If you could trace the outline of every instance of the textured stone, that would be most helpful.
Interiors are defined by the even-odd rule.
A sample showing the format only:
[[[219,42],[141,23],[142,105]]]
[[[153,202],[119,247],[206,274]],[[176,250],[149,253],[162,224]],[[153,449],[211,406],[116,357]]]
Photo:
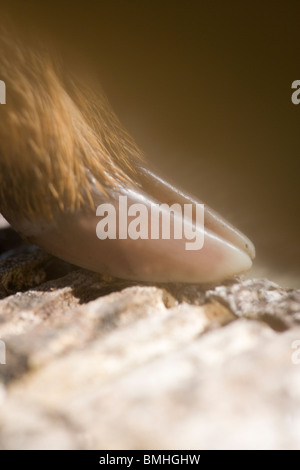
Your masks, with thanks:
[[[76,268],[60,261],[36,248],[25,244],[17,237],[9,244],[3,232],[12,229],[4,227],[0,232],[0,337],[6,344],[6,365],[0,365],[0,449],[80,449],[125,449],[274,448],[300,448],[300,364],[292,360],[300,333],[300,291],[283,289],[266,279],[236,279],[218,286],[180,285],[152,285],[123,281]]]

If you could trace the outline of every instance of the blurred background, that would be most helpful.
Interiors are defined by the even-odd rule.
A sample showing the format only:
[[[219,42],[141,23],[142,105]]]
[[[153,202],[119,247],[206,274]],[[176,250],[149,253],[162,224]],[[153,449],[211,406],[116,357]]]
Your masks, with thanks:
[[[36,32],[37,36],[50,38],[67,65],[75,61],[101,84],[116,113],[143,150],[148,159],[164,177],[202,199],[248,235],[254,241],[257,251],[257,258],[250,276],[265,276],[287,287],[300,287],[300,240],[299,197],[300,143],[299,138],[300,106],[291,104],[292,82],[300,79],[300,32],[299,27],[300,5],[298,1],[273,2],[207,1],[88,0],[84,2],[64,1],[50,3],[25,0],[11,0],[0,4],[2,13],[8,12],[21,30]]]

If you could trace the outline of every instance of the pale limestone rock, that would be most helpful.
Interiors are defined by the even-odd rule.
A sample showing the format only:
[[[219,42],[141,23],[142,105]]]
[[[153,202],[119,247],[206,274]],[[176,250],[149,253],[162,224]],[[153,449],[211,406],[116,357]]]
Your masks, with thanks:
[[[12,239],[10,246],[3,228],[0,232],[0,337],[6,343],[6,365],[0,365],[0,448],[5,449],[118,449],[155,449],[300,448],[300,369],[295,342],[300,339],[300,291],[283,289],[265,279],[239,279],[216,286],[176,285],[149,285],[118,280],[79,269],[55,259],[36,248],[25,245],[17,238]]]

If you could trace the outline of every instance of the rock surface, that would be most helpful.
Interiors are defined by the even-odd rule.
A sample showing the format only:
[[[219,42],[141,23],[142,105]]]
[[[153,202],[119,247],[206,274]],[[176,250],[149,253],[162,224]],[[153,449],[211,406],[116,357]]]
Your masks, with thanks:
[[[281,449],[300,448],[300,290],[286,290],[265,279],[237,279],[218,286],[178,285],[153,285],[128,282],[99,275],[59,261],[35,247],[24,244],[10,228],[1,228],[0,236],[0,337],[5,347],[5,364],[0,364],[0,449],[221,449],[236,448]]]

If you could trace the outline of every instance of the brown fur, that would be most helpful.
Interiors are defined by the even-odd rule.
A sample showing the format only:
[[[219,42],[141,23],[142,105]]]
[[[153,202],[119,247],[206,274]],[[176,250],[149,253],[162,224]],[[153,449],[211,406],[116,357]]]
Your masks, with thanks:
[[[132,139],[124,130],[103,95],[97,96],[85,86],[76,84],[61,69],[45,49],[28,47],[12,33],[0,32],[0,79],[6,83],[7,93],[7,105],[0,105],[0,211],[17,211],[30,218],[42,217],[50,218],[58,211],[75,210],[92,205],[90,177],[86,171],[86,167],[96,179],[98,188],[105,193],[107,187],[116,187],[121,184],[134,184],[136,160],[141,158],[141,153]]]

